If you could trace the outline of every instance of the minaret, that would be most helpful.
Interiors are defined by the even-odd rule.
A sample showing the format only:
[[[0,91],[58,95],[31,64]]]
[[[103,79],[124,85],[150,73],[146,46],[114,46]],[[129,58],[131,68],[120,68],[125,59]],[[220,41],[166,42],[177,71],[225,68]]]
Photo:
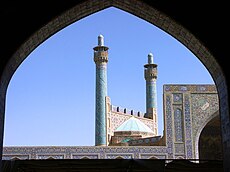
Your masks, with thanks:
[[[98,37],[98,46],[94,47],[94,61],[96,65],[96,113],[95,128],[96,126],[95,137],[95,145],[98,146],[106,146],[106,102],[105,102],[107,94],[107,72],[108,52],[109,47],[104,46],[104,38],[101,34]]]
[[[154,120],[154,131],[156,135],[157,133],[157,93],[156,88],[157,70],[157,64],[154,64],[153,61],[153,55],[154,54],[150,53],[148,55],[148,64],[144,65],[145,69],[145,73],[144,74],[146,82],[146,115],[145,117],[149,118]]]

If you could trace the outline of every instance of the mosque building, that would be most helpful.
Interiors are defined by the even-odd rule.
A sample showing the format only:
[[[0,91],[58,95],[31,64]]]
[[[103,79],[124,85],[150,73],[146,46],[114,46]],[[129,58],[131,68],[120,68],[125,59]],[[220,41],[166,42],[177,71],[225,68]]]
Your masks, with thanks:
[[[107,74],[108,52],[109,48],[104,45],[104,36],[98,35],[98,45],[93,48],[94,52],[94,60],[96,68],[96,84],[95,129],[95,146],[35,146],[4,146],[2,159],[8,160],[13,158],[22,159],[46,159],[50,158],[57,159],[80,159],[84,158],[93,159],[114,159],[118,158],[129,159],[197,159],[201,158],[206,159],[222,159],[219,114],[218,94],[215,85],[209,84],[204,84],[200,85],[194,84],[168,84],[163,86],[163,107],[164,127],[163,136],[158,135],[157,119],[159,114],[157,114],[157,92],[156,88],[157,74],[157,66],[154,62],[153,54],[149,53],[147,59],[147,64],[144,65],[144,76],[146,83],[146,112],[144,113],[137,111],[112,105],[110,97],[107,94]]]

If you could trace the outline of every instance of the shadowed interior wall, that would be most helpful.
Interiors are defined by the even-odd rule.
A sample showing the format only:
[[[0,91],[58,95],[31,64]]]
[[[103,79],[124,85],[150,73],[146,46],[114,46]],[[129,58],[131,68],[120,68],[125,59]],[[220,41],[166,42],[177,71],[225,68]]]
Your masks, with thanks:
[[[219,116],[218,116],[214,118],[206,125],[201,133],[199,140],[199,156],[202,161],[202,159],[215,160],[221,160],[223,159],[223,155],[221,143],[222,143],[221,137],[221,133],[220,122]]]

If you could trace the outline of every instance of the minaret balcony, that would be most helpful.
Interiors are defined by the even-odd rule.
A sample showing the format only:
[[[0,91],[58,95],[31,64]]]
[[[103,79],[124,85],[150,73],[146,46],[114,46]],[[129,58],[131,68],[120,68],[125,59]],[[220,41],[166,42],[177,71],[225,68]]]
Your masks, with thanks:
[[[150,69],[146,69],[145,72],[145,79],[147,80],[156,79],[157,77],[157,72],[156,68],[152,68]]]
[[[107,63],[108,61],[108,56],[95,56],[94,58],[94,62],[98,64],[99,63]]]

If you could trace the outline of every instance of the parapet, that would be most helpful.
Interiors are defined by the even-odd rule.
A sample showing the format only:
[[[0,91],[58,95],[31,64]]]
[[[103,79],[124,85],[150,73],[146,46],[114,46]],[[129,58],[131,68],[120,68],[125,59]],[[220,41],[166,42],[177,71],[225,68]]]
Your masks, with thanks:
[[[111,108],[112,112],[119,112],[123,114],[132,115],[136,117],[146,118],[144,117],[145,115],[145,113],[138,111],[137,111],[130,109],[117,106],[111,105]]]

